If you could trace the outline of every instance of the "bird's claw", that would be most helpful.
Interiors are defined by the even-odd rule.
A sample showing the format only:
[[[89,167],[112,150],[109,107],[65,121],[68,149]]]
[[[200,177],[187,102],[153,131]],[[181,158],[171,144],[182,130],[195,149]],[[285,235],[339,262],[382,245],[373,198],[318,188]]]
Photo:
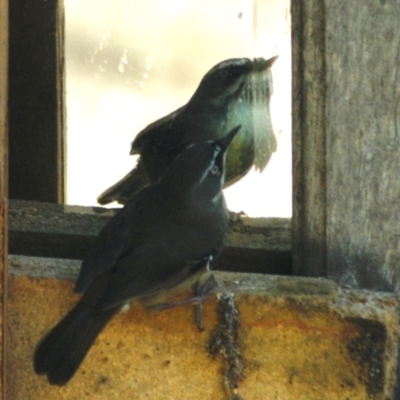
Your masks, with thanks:
[[[213,291],[218,284],[213,274],[211,274],[202,286],[199,280],[194,284],[194,296],[189,298],[166,303],[159,303],[151,307],[151,309],[159,311],[180,306],[191,305],[196,305],[196,312],[195,321],[196,325],[199,330],[204,330],[202,315],[203,303]]]

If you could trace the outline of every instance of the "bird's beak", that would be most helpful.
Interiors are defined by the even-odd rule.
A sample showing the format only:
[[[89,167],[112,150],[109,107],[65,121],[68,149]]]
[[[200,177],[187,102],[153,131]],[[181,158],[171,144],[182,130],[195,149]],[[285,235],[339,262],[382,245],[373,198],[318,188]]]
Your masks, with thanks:
[[[241,127],[241,125],[238,125],[238,126],[234,128],[222,139],[218,141],[218,142],[225,151]]]
[[[274,56],[267,60],[266,60],[262,58],[255,58],[253,62],[253,72],[261,72],[272,66],[278,57],[279,56]]]
[[[267,60],[267,63],[269,67],[271,67],[277,59],[279,56],[275,56]]]

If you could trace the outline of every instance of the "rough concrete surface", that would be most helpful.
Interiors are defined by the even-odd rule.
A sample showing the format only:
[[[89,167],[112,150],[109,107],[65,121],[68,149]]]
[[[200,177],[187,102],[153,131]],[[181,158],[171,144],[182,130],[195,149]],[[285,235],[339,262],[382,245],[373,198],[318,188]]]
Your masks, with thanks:
[[[39,339],[71,308],[79,297],[72,293],[73,284],[71,280],[17,275],[14,269],[15,259],[10,264],[8,287],[7,332],[7,398],[15,400],[38,399],[167,399],[318,400],[386,400],[391,398],[397,349],[398,302],[396,297],[390,294],[338,290],[331,281],[308,278],[294,278],[248,274],[216,273],[219,295],[212,295],[205,303],[203,312],[205,331],[199,332],[194,323],[194,312],[191,306],[180,307],[157,312],[147,310],[140,305],[134,305],[129,311],[114,318],[98,338],[74,378],[64,388],[50,386],[44,377],[35,375],[32,368],[32,354]],[[233,310],[222,303],[224,298],[231,298]],[[243,366],[243,376],[235,374]]]

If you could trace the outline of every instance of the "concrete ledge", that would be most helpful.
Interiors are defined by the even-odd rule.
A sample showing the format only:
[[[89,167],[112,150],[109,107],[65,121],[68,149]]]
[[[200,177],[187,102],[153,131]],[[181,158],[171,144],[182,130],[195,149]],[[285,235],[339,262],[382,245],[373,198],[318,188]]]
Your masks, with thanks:
[[[182,307],[153,313],[136,304],[131,310],[114,318],[99,337],[76,375],[66,387],[51,387],[44,378],[34,374],[32,368],[32,354],[37,341],[72,307],[78,297],[72,293],[73,282],[69,279],[75,277],[80,263],[75,261],[10,256],[9,263],[7,341],[7,397],[14,400],[31,399],[72,399],[76,398],[105,399],[239,399],[332,400],[391,399],[397,352],[398,298],[391,294],[360,291],[338,290],[333,282],[323,279],[299,278],[233,273],[215,273],[219,285],[216,296],[211,296],[205,303],[203,312],[205,331],[199,332],[194,324],[194,314],[191,307]]]

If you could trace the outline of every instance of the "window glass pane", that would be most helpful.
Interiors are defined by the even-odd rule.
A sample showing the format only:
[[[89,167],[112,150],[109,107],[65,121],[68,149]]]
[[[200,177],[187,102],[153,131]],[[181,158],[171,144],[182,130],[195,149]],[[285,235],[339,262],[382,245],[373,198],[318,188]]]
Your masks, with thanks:
[[[67,120],[67,202],[71,204],[96,205],[96,197],[132,169],[136,158],[129,155],[130,144],[136,134],[150,123],[173,111],[187,102],[208,70],[222,60],[238,57],[263,57],[280,56],[273,66],[274,93],[271,102],[272,120],[279,147],[262,174],[252,171],[245,178],[225,191],[229,208],[234,211],[243,211],[250,216],[291,216],[291,99],[290,19],[289,0],[202,0],[140,0],[65,0],[66,16]]]

